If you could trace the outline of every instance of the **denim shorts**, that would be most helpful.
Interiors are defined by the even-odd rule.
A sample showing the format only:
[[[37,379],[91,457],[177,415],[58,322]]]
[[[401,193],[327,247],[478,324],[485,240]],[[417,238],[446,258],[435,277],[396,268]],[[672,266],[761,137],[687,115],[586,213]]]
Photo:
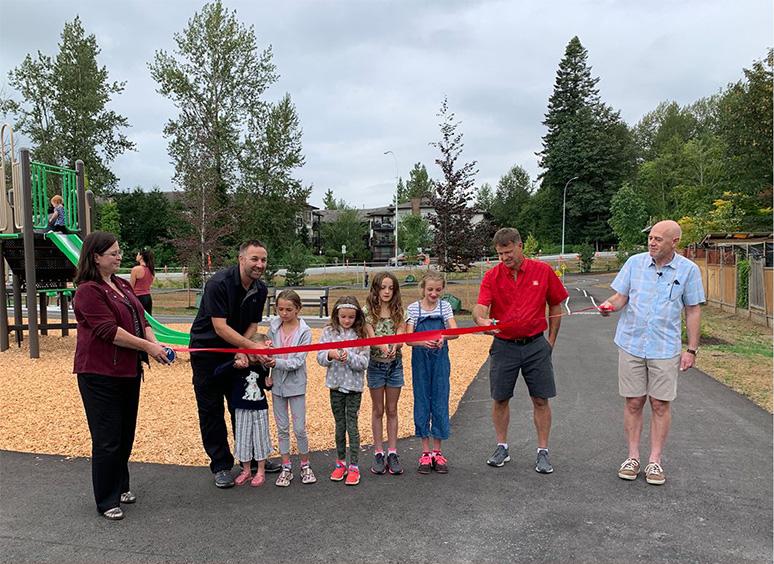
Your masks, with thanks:
[[[401,356],[389,362],[381,362],[370,359],[367,371],[367,383],[369,388],[375,388],[390,387],[395,388],[402,387],[404,383],[403,365]]]

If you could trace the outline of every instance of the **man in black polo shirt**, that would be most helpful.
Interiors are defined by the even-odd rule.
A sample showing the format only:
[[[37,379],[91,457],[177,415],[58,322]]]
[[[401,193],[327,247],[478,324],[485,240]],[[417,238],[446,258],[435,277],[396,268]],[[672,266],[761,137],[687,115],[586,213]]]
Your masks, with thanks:
[[[249,338],[256,333],[267,296],[267,289],[261,279],[267,265],[267,252],[264,244],[256,240],[251,240],[240,245],[238,264],[220,271],[213,275],[206,284],[197,315],[191,329],[190,348],[254,348],[255,344]],[[234,459],[229,446],[225,421],[224,402],[225,397],[234,425],[234,412],[230,403],[231,382],[212,377],[215,368],[227,359],[225,353],[191,352],[191,362],[193,373],[193,384],[197,402],[200,427],[204,448],[211,460],[210,468],[215,476],[215,485],[221,489],[234,486],[232,471]],[[235,360],[246,365],[247,355],[237,354]]]

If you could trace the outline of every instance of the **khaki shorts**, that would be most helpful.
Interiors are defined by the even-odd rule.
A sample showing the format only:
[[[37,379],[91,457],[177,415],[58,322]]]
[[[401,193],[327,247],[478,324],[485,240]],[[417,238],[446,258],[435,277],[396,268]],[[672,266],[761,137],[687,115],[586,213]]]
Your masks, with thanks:
[[[636,397],[649,396],[662,401],[673,401],[677,393],[677,383],[680,361],[680,355],[667,359],[647,359],[634,356],[619,348],[619,394],[624,397]]]

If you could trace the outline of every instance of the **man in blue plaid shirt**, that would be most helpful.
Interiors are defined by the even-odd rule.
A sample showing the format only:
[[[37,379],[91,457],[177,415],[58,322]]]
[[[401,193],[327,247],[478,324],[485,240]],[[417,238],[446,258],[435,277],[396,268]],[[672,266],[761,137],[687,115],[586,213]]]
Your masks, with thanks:
[[[598,307],[603,316],[621,310],[614,341],[619,348],[619,394],[625,398],[624,429],[628,444],[628,456],[618,469],[618,477],[627,480],[635,480],[640,472],[639,442],[643,426],[643,410],[648,397],[651,404],[650,453],[645,472],[646,483],[657,485],[665,484],[666,478],[661,462],[662,452],[671,423],[671,402],[676,398],[678,373],[694,366],[699,343],[701,306],[705,299],[700,272],[697,265],[674,251],[682,235],[680,227],[675,221],[661,221],[653,226],[648,236],[648,252],[635,255],[629,258],[610,286],[616,293]],[[681,314],[684,309],[688,343],[687,350],[681,353]]]

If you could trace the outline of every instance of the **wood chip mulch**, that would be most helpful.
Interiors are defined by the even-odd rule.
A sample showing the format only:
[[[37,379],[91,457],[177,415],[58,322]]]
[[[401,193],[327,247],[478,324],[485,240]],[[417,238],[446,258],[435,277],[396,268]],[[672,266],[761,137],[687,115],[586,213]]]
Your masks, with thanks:
[[[8,351],[0,354],[3,367],[0,383],[0,449],[28,452],[84,457],[90,456],[91,442],[76,378],[72,371],[75,343],[74,330],[69,337],[61,337],[55,330],[40,339],[41,359],[30,359],[26,340],[20,349],[13,343]],[[137,431],[132,461],[206,466],[209,462],[202,448],[190,366],[187,355],[181,354],[173,367],[154,365],[146,373],[142,389]],[[311,450],[326,450],[334,447],[334,423],[330,410],[328,390],[324,385],[324,371],[310,353],[308,360],[307,425]],[[468,335],[449,342],[452,367],[450,413],[454,414],[462,396],[486,359],[491,337]],[[399,435],[404,438],[413,434],[413,402],[411,380],[410,346],[403,348],[405,383],[399,403]],[[370,420],[371,400],[367,390],[363,395],[359,421],[362,446],[373,442]],[[321,329],[313,329],[313,343],[320,339]],[[276,432],[272,421],[272,437],[276,444]],[[181,330],[188,330],[189,326],[176,326]]]

